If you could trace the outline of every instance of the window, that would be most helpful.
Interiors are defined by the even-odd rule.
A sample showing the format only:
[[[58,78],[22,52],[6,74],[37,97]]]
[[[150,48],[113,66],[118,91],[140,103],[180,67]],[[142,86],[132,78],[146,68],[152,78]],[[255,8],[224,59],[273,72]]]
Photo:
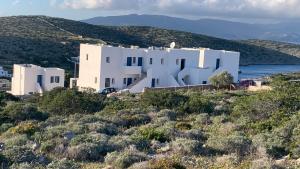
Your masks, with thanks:
[[[153,58],[150,58],[150,60],[149,64],[152,65],[153,63]]]
[[[60,77],[59,76],[55,76],[55,83],[60,83]]]
[[[126,85],[127,83],[127,78],[124,78],[123,80],[123,84]]]
[[[132,59],[134,65],[135,63],[136,65],[136,57],[133,57],[133,61]]]
[[[54,83],[54,76],[51,76],[50,79],[50,83]]]
[[[86,55],[86,60],[90,59],[89,58],[89,55],[87,53]]]
[[[105,88],[111,87],[110,86],[110,78],[105,78]]]
[[[98,80],[97,81],[97,77],[94,78],[94,83],[97,84]]]
[[[207,81],[203,81],[202,84],[207,84]]]
[[[115,84],[115,80],[116,79],[112,78],[112,84]]]
[[[110,63],[110,57],[106,57],[106,63]]]
[[[164,63],[164,59],[162,57],[161,62],[162,66]]]
[[[159,85],[159,81],[160,83],[159,79],[156,79],[156,84]]]
[[[176,65],[179,65],[179,59],[176,59]]]

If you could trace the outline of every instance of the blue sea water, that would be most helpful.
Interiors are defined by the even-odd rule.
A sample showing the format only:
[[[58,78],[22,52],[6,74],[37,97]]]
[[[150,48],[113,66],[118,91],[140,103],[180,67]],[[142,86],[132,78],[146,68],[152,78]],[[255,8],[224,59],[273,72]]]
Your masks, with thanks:
[[[241,73],[239,76],[240,79],[254,79],[272,75],[274,74],[285,73],[300,72],[300,65],[251,65],[247,66],[240,66],[240,69]]]

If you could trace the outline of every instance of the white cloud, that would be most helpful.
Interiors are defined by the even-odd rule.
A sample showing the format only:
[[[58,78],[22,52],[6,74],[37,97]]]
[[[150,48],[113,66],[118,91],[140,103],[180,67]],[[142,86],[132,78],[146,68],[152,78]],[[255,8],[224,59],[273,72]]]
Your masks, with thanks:
[[[65,8],[80,9],[93,9],[127,11],[134,11],[142,13],[154,13],[177,14],[182,15],[201,16],[246,17],[257,17],[261,18],[274,17],[281,17],[285,18],[294,17],[300,17],[300,10],[298,9],[300,6],[300,0],[62,0],[60,5]]]
[[[19,4],[20,2],[20,0],[15,0],[13,1],[12,2],[13,7],[14,6]]]

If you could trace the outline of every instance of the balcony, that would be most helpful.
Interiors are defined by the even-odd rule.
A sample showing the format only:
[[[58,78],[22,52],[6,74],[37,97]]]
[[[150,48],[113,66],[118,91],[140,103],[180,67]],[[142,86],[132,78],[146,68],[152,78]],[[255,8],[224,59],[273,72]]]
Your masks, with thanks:
[[[123,69],[124,74],[131,75],[140,75],[142,72],[142,67],[140,66],[124,66]]]

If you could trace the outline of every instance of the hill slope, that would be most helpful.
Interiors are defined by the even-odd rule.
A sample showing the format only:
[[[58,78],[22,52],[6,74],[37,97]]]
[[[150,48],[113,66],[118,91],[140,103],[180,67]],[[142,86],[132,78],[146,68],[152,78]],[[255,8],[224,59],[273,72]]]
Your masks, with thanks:
[[[180,18],[166,16],[160,15],[142,15],[132,14],[130,15],[112,16],[91,18],[83,21],[84,22],[96,25],[119,26],[149,26],[167,29],[179,30],[189,32],[222,38],[229,39],[237,40],[248,39],[258,39],[273,40],[287,42],[300,43],[300,33],[299,29],[297,29],[300,25],[300,21],[288,21],[275,24],[252,24],[222,20],[212,19],[208,19],[192,20]]]
[[[184,32],[147,27],[119,27],[97,26],[70,20],[40,16],[20,16],[16,17],[0,17],[0,65],[10,68],[13,63],[32,63],[44,66],[57,66],[71,70],[71,64],[67,62],[67,58],[79,56],[79,43],[103,43],[105,42],[112,45],[137,45],[142,47],[155,46],[169,46],[169,43],[175,41],[179,47],[207,47],[215,49],[221,49],[237,51],[241,51],[241,65],[254,64],[300,64],[300,59],[294,56],[290,53],[284,53],[285,50],[274,48],[267,48],[243,41],[244,42],[232,41]],[[300,51],[300,47],[297,45],[295,50]]]

